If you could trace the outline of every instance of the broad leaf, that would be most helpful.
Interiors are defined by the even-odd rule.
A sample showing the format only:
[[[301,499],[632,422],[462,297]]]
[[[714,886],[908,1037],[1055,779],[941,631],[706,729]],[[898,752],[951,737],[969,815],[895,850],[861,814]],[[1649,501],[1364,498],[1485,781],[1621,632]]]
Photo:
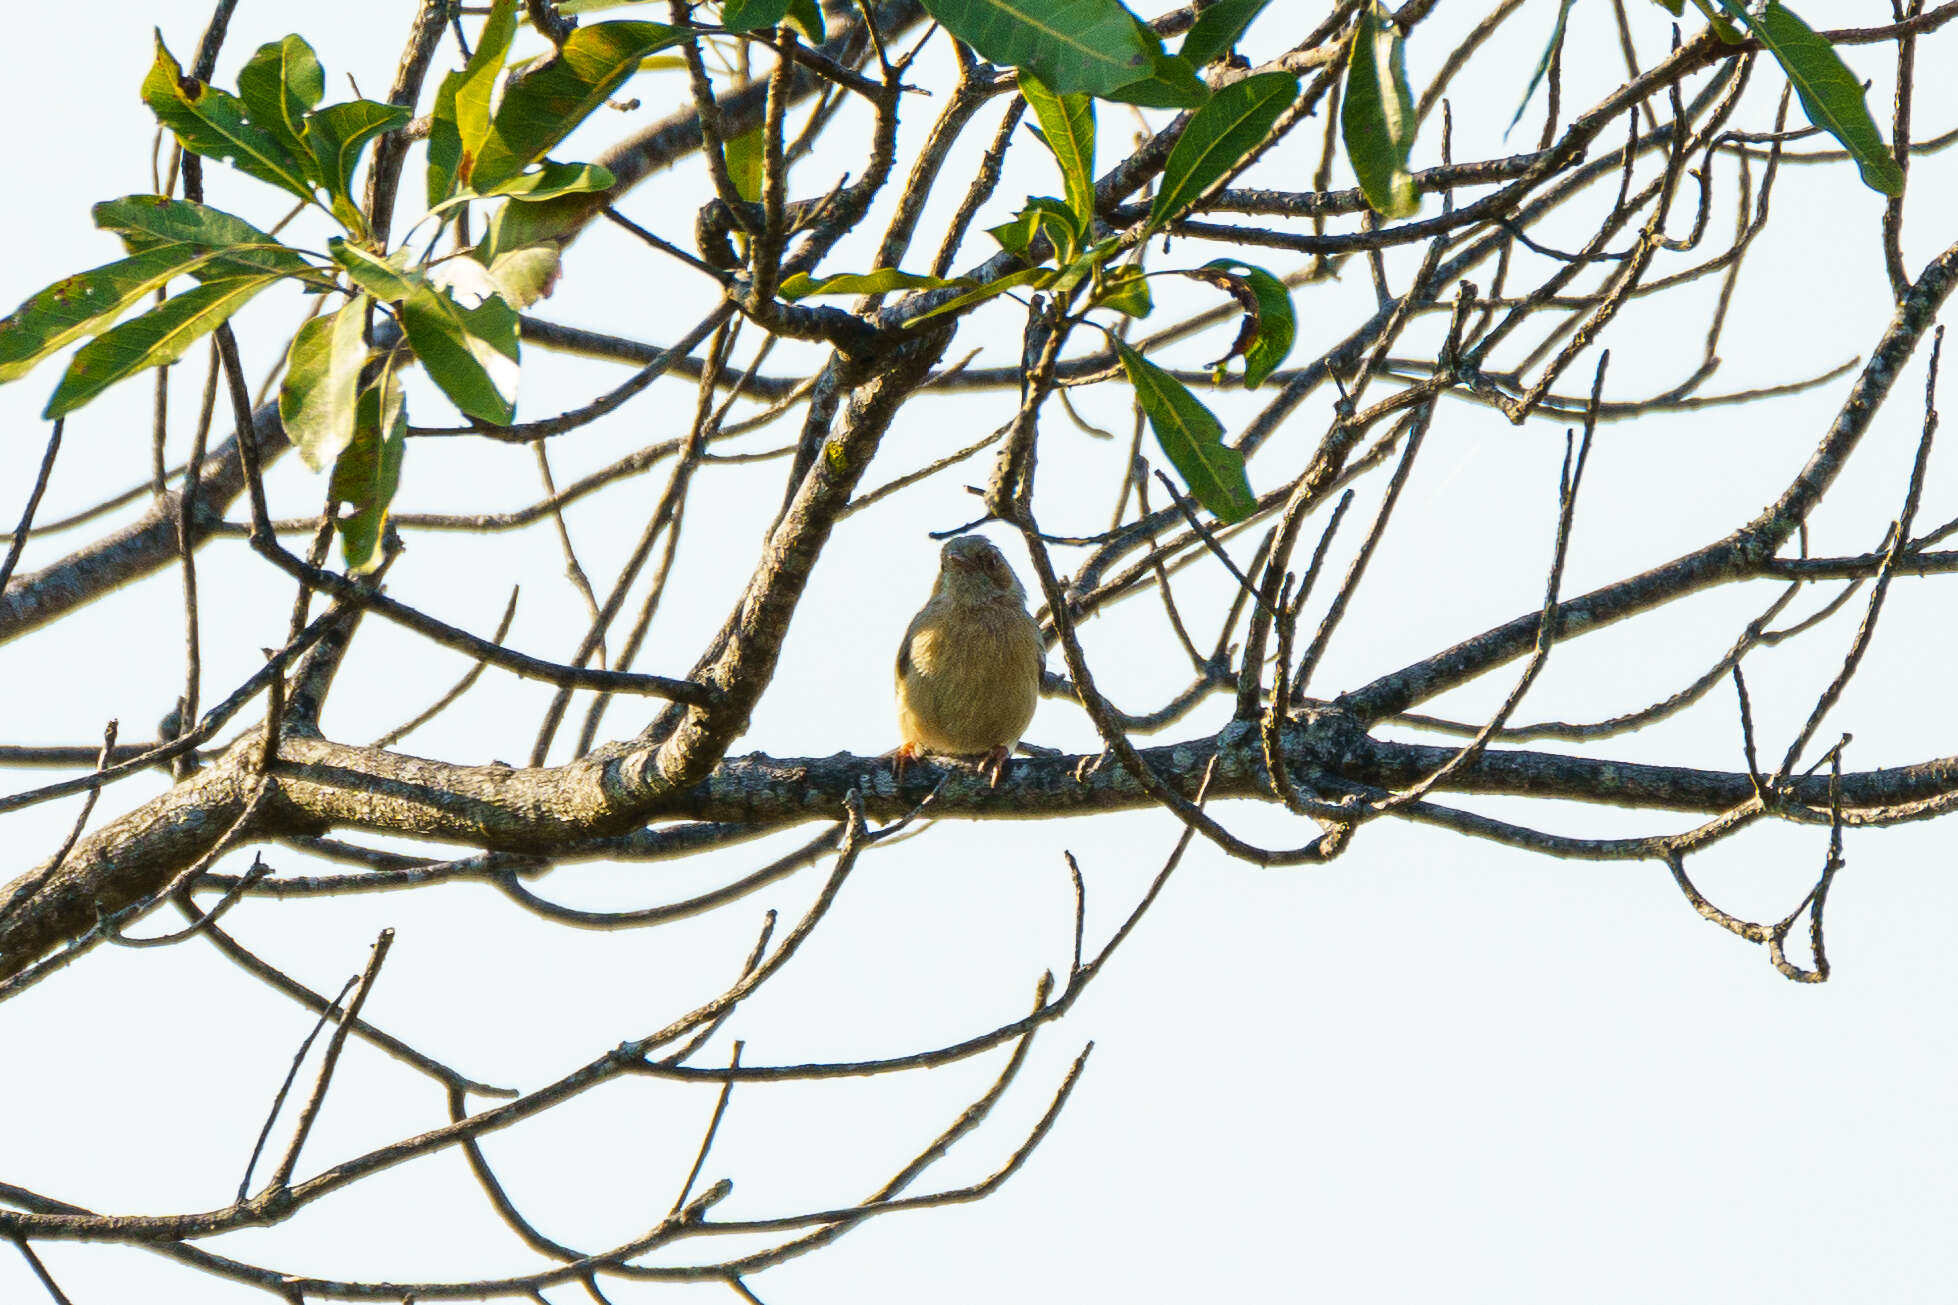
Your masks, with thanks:
[[[759,123],[754,129],[724,141],[723,154],[729,174],[738,195],[751,203],[758,202],[761,197],[764,156],[764,127]]]
[[[1011,222],[992,228],[988,232],[1009,252],[1029,263],[1042,261],[1031,250],[1037,238],[1044,236],[1052,248],[1053,256],[1061,263],[1071,262],[1079,251],[1083,236],[1083,231],[1071,208],[1059,201],[1048,197],[1033,197]]]
[[[492,97],[516,28],[516,0],[495,0],[479,37],[477,47],[461,70],[447,73],[438,91],[430,126],[427,184],[429,208],[435,207],[470,180],[472,169],[490,133]]]
[[[518,368],[518,324],[516,311],[498,297],[488,297],[474,307],[464,308],[448,292],[418,283],[401,302],[400,315],[408,340],[428,375],[464,415],[495,425],[508,425],[513,418]]]
[[[268,132],[303,166],[310,156],[303,142],[306,114],[318,104],[324,93],[324,73],[313,49],[303,38],[295,34],[260,47],[238,73],[239,94],[252,123]]]
[[[1117,0],[922,0],[924,9],[945,28],[989,61],[1030,71],[1057,94],[1084,93],[1101,96],[1148,76],[1161,46]]]
[[[279,411],[286,433],[307,466],[316,472],[326,469],[353,438],[358,381],[369,350],[362,335],[369,301],[357,295],[333,315],[313,318],[301,326],[289,349],[286,369],[279,396]]]
[[[1022,286],[1038,284],[1054,274],[1050,269],[1035,267],[1010,273],[978,288],[957,296],[907,320],[905,325],[910,326],[941,315],[958,311]]]
[[[1360,12],[1348,59],[1348,72],[1340,125],[1348,157],[1368,205],[1385,218],[1404,218],[1418,211],[1420,200],[1406,167],[1416,128],[1413,102],[1405,71],[1403,41],[1390,13],[1375,0],[1367,0]]]
[[[1110,270],[1088,306],[1108,308],[1134,318],[1147,317],[1153,306],[1146,275],[1139,267],[1123,267]]]
[[[547,160],[535,170],[511,177],[486,193],[486,197],[507,197],[526,202],[537,202],[568,194],[597,192],[610,188],[615,182],[614,174],[601,165],[551,162]]]
[[[489,280],[494,289],[512,308],[522,309],[551,293],[559,274],[560,250],[553,241],[519,247],[497,255],[487,268]]]
[[[401,465],[406,443],[406,424],[401,391],[391,374],[384,373],[382,380],[359,395],[352,438],[335,463],[328,491],[332,499],[356,509],[336,521],[348,570],[359,575],[373,570],[384,558],[380,548],[389,506],[399,486]]]
[[[1150,225],[1159,226],[1181,214],[1211,187],[1232,173],[1268,136],[1275,123],[1295,101],[1299,90],[1297,79],[1287,72],[1254,74],[1219,90],[1191,119],[1165,164],[1162,185],[1151,206]]]
[[[1113,342],[1160,447],[1181,475],[1195,500],[1222,521],[1241,521],[1255,509],[1256,501],[1248,483],[1241,454],[1221,443],[1222,426],[1215,416],[1179,381],[1119,340]]]
[[[367,144],[379,134],[405,125],[412,115],[408,108],[362,99],[333,105],[311,114],[306,123],[305,143],[316,163],[316,173],[330,194],[333,215],[348,229],[364,233],[366,220],[352,197],[352,175]]]
[[[1683,16],[1685,0],[1654,0],[1658,4],[1676,17]]]
[[[790,0],[785,17],[787,24],[797,28],[805,40],[813,45],[821,45],[826,39],[826,28],[821,8],[816,0]]]
[[[594,112],[635,71],[644,55],[690,40],[689,31],[653,22],[615,22],[574,29],[553,60],[508,87],[491,123],[490,134],[466,179],[478,190],[491,188],[528,168]]]
[[[937,289],[974,284],[967,278],[948,279],[887,268],[863,274],[844,273],[818,278],[799,272],[784,279],[779,290],[781,297],[792,302],[817,295],[880,294],[909,289]]]
[[[488,265],[504,252],[569,235],[582,227],[590,216],[596,200],[580,194],[571,194],[540,202],[507,203],[497,206],[475,251],[476,260]]]
[[[43,413],[50,420],[72,413],[116,383],[147,368],[174,362],[195,342],[235,314],[243,305],[278,277],[240,277],[199,285],[142,315],[109,330],[77,352]]]
[[[185,78],[180,66],[157,35],[157,56],[142,86],[142,96],[161,124],[173,132],[183,147],[200,156],[230,162],[240,170],[310,202],[315,198],[301,163],[272,133],[248,122],[244,105],[235,97],[204,83]]]
[[[1795,89],[1809,123],[1832,134],[1856,161],[1864,183],[1873,190],[1892,196],[1902,193],[1904,176],[1868,111],[1861,82],[1850,72],[1832,46],[1792,11],[1772,0],[1758,15],[1735,0],[1717,0],[1722,8],[1746,25],[1778,61]]]
[[[1152,29],[1138,23],[1142,33],[1153,46],[1148,71],[1144,76],[1105,94],[1102,98],[1143,107],[1188,109],[1202,106],[1210,98],[1210,89],[1185,57],[1164,52]]]
[[[0,384],[25,374],[42,358],[82,335],[92,334],[110,325],[128,309],[176,276],[187,274],[212,256],[197,245],[175,243],[155,247],[119,261],[65,278],[26,300],[16,311],[0,323]]]
[[[1237,260],[1219,259],[1204,266],[1240,279],[1245,285],[1255,309],[1246,316],[1245,329],[1227,357],[1241,355],[1245,362],[1244,381],[1246,388],[1255,388],[1281,365],[1292,349],[1296,334],[1296,318],[1289,290],[1281,280],[1263,269]]]
[[[1069,205],[1082,231],[1090,230],[1094,212],[1095,117],[1092,98],[1086,95],[1056,95],[1030,73],[1023,73],[1018,81],[1021,93],[1037,117],[1043,139],[1059,164]]]
[[[722,0],[722,25],[731,32],[743,32],[763,27],[772,28],[781,24],[789,9],[789,0]]]
[[[402,267],[344,239],[335,237],[328,240],[328,253],[356,285],[379,301],[391,303],[405,299],[424,285],[419,275],[404,271]],[[407,254],[405,248],[397,251],[397,257]]]
[[[117,233],[131,253],[146,252],[166,245],[185,244],[220,255],[186,270],[194,277],[206,281],[268,273],[304,277],[313,267],[298,253],[252,225],[228,213],[199,204],[151,195],[138,195],[100,202],[91,209],[96,226]]]
[[[1202,12],[1184,39],[1178,53],[1192,65],[1199,69],[1229,52],[1236,44],[1250,24],[1268,4],[1270,0],[1220,0]]]

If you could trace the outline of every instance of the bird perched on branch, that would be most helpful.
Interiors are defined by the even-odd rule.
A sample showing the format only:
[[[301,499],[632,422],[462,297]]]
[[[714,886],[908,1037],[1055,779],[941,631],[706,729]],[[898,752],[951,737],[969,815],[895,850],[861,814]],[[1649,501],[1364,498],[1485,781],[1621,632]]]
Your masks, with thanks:
[[[902,743],[894,755],[894,767],[901,778],[904,766],[924,753],[984,757],[979,766],[996,788],[1008,755],[1033,715],[1042,679],[1043,657],[1039,627],[1025,607],[1025,592],[1004,556],[990,542],[968,535],[947,541],[941,553],[941,568],[930,597],[907,629],[896,659],[896,687]]]

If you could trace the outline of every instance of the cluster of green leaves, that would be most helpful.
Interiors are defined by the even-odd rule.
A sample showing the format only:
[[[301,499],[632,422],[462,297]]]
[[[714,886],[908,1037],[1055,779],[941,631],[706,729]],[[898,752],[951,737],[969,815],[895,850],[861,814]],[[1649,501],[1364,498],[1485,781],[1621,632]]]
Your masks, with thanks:
[[[355,572],[376,566],[387,510],[399,482],[407,422],[395,353],[373,348],[375,314],[388,314],[430,378],[464,415],[497,426],[513,421],[519,352],[517,311],[547,292],[557,270],[551,224],[522,216],[553,199],[607,188],[614,180],[602,166],[549,161],[544,157],[656,51],[691,38],[686,31],[650,22],[603,23],[576,29],[552,61],[513,79],[497,101],[517,21],[516,0],[495,0],[475,55],[440,86],[431,126],[427,190],[431,221],[443,226],[471,201],[503,201],[489,223],[489,237],[467,255],[415,261],[405,245],[389,254],[352,197],[353,176],[368,143],[408,122],[409,109],[360,99],[320,108],[325,76],[311,47],[296,34],[260,48],[240,71],[236,95],[187,77],[161,39],[142,96],[188,152],[224,162],[327,212],[342,229],[319,255],[288,246],[229,212],[159,196],[132,196],[96,205],[95,223],[121,237],[128,257],[46,287],[0,323],[0,382],[15,379],[52,352],[86,335],[45,409],[49,418],[65,417],[129,375],[174,361],[263,290],[288,278],[342,302],[309,318],[288,347],[278,407],[287,433],[308,467],[331,471],[331,496],[348,507],[339,522],[345,558]],[[195,284],[125,322],[126,313],[183,277]]]

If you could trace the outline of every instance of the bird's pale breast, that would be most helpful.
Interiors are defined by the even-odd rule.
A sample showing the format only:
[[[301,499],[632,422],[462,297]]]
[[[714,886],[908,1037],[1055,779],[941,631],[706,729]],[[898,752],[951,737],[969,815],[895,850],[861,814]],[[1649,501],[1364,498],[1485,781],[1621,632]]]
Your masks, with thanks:
[[[956,755],[976,754],[1017,742],[1032,716],[1037,702],[1042,658],[1038,629],[1023,608],[995,603],[961,604],[938,599],[928,603],[911,625],[898,659],[898,693],[902,738],[928,751]]]

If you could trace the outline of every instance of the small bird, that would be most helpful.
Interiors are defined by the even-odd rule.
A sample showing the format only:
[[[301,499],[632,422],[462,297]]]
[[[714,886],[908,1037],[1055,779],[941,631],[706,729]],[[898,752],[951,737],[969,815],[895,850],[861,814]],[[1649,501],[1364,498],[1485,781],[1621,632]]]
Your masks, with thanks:
[[[905,765],[925,753],[965,756],[984,754],[980,767],[996,788],[1008,755],[1034,714],[1042,679],[1043,653],[1039,627],[1025,607],[1026,594],[1002,553],[989,542],[971,535],[948,540],[941,553],[941,568],[930,598],[908,627],[896,659],[896,688],[902,743],[894,755],[894,767],[900,779]]]

